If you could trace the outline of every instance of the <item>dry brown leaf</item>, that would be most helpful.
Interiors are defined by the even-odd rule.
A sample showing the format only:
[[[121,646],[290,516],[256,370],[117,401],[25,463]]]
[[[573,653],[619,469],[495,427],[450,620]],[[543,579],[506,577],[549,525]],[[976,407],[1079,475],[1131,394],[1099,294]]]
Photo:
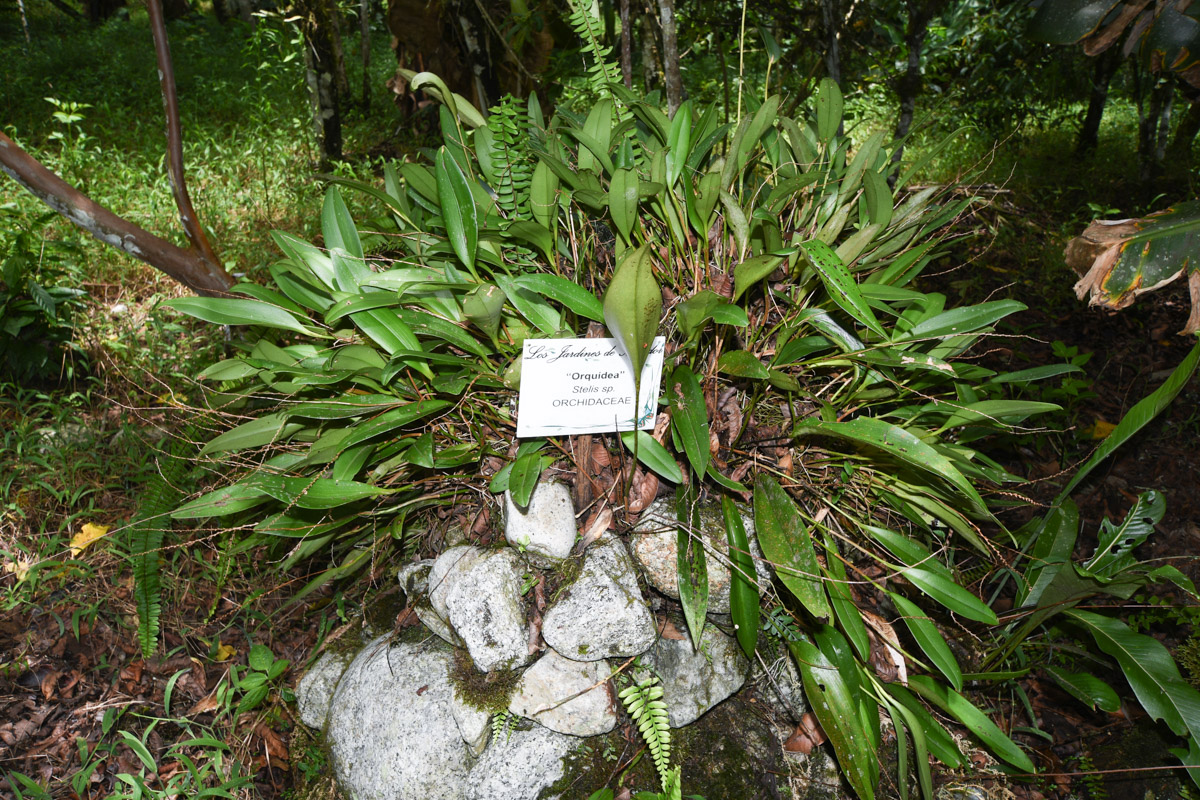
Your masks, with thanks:
[[[194,716],[200,714],[214,712],[220,706],[216,696],[216,689],[197,702],[186,712],[185,716]]]
[[[661,618],[657,620],[657,629],[659,634],[662,638],[677,641],[683,641],[687,638],[685,634],[679,631],[678,627],[670,620]]]
[[[795,731],[786,741],[784,747],[788,752],[800,752],[807,755],[818,746],[826,741],[826,737],[819,723],[811,712],[807,712],[803,716]]]
[[[580,542],[576,547],[577,552],[582,552],[612,526],[613,518],[612,509],[605,503],[598,511],[594,513],[585,527],[585,532]]]
[[[659,478],[653,473],[639,469],[635,474],[627,511],[628,514],[637,514],[649,506],[657,496],[659,485]]]

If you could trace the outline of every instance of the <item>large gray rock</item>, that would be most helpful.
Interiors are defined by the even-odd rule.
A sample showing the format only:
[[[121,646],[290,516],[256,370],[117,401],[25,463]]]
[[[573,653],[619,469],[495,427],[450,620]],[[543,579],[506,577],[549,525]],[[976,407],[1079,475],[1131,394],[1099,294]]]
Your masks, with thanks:
[[[574,505],[567,485],[553,481],[545,481],[538,484],[533,493],[528,507],[523,509],[514,502],[510,492],[505,491],[505,506],[506,510],[505,535],[509,544],[525,552],[531,562],[540,567],[552,567],[559,564],[568,557],[575,542],[577,532]]]
[[[616,723],[615,698],[608,682],[609,669],[605,661],[583,662],[566,659],[551,649],[525,671],[509,706],[512,713],[531,719],[545,727],[557,732],[577,736],[593,736],[606,733],[614,728]]]
[[[605,537],[588,548],[578,578],[562,590],[560,598],[544,613],[542,635],[548,645],[569,659],[581,661],[595,661],[607,658],[636,656],[645,651],[654,641],[656,633],[652,617],[637,582],[632,562],[623,544],[614,537]]]
[[[535,725],[531,731],[513,731],[510,737],[493,742],[487,749],[471,771],[463,796],[471,800],[533,800],[563,777],[565,771],[564,760],[579,743],[578,739]]]
[[[652,503],[641,516],[631,535],[631,553],[650,585],[663,594],[678,600],[677,575],[677,537],[678,523],[672,499],[662,498]],[[701,527],[704,538],[709,589],[709,613],[724,614],[730,613],[730,576],[727,541],[722,513],[716,504],[706,503],[701,506]],[[758,547],[752,514],[742,513],[742,519],[745,526],[760,585],[769,584],[771,577]]]
[[[429,601],[433,612],[452,629],[452,634],[464,643],[478,669],[487,673],[499,668],[514,668],[527,663],[530,657],[524,604],[520,592],[523,571],[517,554],[511,550],[490,551],[469,546],[447,549],[435,562],[428,575]]]
[[[457,800],[465,796],[471,757],[453,716],[453,691],[448,677],[453,655],[448,647],[432,638],[423,643],[389,644],[388,635],[370,642],[355,658],[341,678],[331,702],[326,733],[337,778],[348,795],[358,800],[396,800],[400,798],[420,798],[424,800]]]
[[[663,690],[663,701],[667,704],[669,724],[676,728],[690,724],[716,705],[740,689],[745,682],[750,666],[736,641],[709,624],[705,626],[699,650],[694,650],[690,636],[682,640],[661,638],[641,657],[641,663],[659,676]],[[637,681],[649,676],[647,671],[640,671],[634,675]]]
[[[490,721],[491,715],[486,711],[478,709],[463,702],[456,695],[451,705],[451,713],[462,737],[473,755],[478,756],[487,745],[490,734]]]
[[[327,650],[299,681],[296,688],[296,697],[298,710],[301,721],[307,726],[319,729],[324,727],[330,706],[330,702],[339,681],[353,657],[353,653],[337,653]]]
[[[759,692],[767,701],[789,717],[794,723],[798,723],[808,710],[802,679],[792,657],[784,647],[772,648],[760,639],[760,653],[766,666],[765,670],[757,661],[753,668],[752,679]]]

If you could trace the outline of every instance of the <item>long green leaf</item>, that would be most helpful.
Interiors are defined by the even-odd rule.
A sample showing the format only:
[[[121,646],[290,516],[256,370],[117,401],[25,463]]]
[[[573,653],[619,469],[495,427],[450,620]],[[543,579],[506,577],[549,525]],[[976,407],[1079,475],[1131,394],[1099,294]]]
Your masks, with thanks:
[[[1051,678],[1070,694],[1090,708],[1098,708],[1111,714],[1120,711],[1120,699],[1114,690],[1106,683],[1090,674],[1073,672],[1054,666],[1042,667]]]
[[[722,510],[728,545],[731,565],[730,606],[738,641],[748,658],[753,658],[756,647],[759,623],[759,595],[757,583],[757,574],[749,548],[748,539],[740,512],[729,497],[722,497]]]
[[[800,673],[809,705],[833,747],[843,774],[861,800],[874,800],[878,773],[877,755],[872,736],[862,723],[856,700],[840,671],[821,650],[804,638],[799,641],[788,643]]]
[[[706,473],[710,457],[710,428],[706,406],[698,378],[686,364],[680,364],[671,374],[668,384],[668,398],[671,410],[672,427],[681,442],[694,475],[699,479]]]
[[[963,685],[962,673],[948,645],[936,626],[920,608],[899,594],[888,592],[889,597],[900,613],[906,626],[928,658],[956,689],[961,690]]]
[[[442,216],[452,248],[462,263],[474,274],[479,231],[478,215],[470,187],[465,176],[455,160],[450,155],[446,148],[441,147],[436,157],[436,179],[438,199],[442,209]]]
[[[184,297],[166,301],[163,305],[199,319],[221,325],[254,325],[292,331],[308,336],[325,339],[329,336],[318,329],[306,325],[293,314],[282,308],[257,300],[237,298]]]
[[[876,318],[870,306],[862,295],[852,275],[834,251],[827,244],[815,239],[801,243],[801,248],[808,262],[818,274],[832,300],[844,311],[857,321],[885,340],[889,337]]]
[[[813,617],[822,622],[830,619],[831,609],[823,588],[820,566],[817,560],[810,531],[804,523],[793,501],[776,481],[768,475],[760,472],[755,478],[753,499],[756,534],[765,558],[772,566],[781,581]]]
[[[640,387],[641,372],[657,330],[662,311],[662,293],[653,276],[650,245],[644,245],[625,253],[617,267],[603,300],[604,318],[608,330],[617,340],[631,364],[637,387]]]
[[[322,229],[326,249],[340,248],[361,262],[364,253],[357,230],[349,211],[337,187],[332,185],[326,190],[322,214]]]
[[[1055,505],[1061,503],[1086,477],[1094,468],[1161,413],[1188,383],[1200,362],[1200,341],[1192,349],[1161,386],[1130,409],[1104,441],[1067,484],[1056,499]]]
[[[682,483],[682,474],[677,463],[667,450],[656,440],[643,430],[625,432],[621,434],[621,440],[630,452],[635,453],[638,461],[661,477],[676,485]]]
[[[709,586],[699,504],[695,482],[690,482],[676,488],[677,546],[677,586],[684,614],[695,652],[699,651],[709,603]]]
[[[986,514],[988,509],[977,491],[953,465],[950,461],[909,431],[878,419],[867,417],[860,417],[846,422],[826,422],[811,418],[800,421],[794,430],[795,436],[814,435],[825,435],[841,438],[879,448],[901,461],[945,480],[969,500],[977,513]]]
[[[604,312],[602,303],[595,296],[578,284],[557,275],[541,273],[520,275],[512,279],[514,284],[560,303],[582,317],[602,322],[604,321]]]
[[[204,448],[200,451],[200,455],[234,451],[264,446],[276,442],[285,440],[306,426],[300,423],[288,422],[286,413],[276,413],[264,415],[256,419],[238,426],[218,436],[206,444]]]
[[[940,684],[927,675],[910,676],[909,687],[931,703],[957,719],[981,740],[996,755],[1019,769],[1029,773],[1036,772],[1031,759],[981,711],[960,694],[953,690]]]

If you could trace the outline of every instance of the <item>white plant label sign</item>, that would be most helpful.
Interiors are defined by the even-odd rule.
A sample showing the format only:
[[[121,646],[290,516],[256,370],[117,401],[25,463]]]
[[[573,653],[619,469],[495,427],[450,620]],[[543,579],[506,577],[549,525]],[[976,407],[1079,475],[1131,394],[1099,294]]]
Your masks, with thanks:
[[[654,339],[642,371],[640,393],[636,407],[634,401],[635,383],[631,367],[615,338],[526,339],[523,348],[518,411],[517,436],[522,438],[654,429],[664,356],[665,336]]]

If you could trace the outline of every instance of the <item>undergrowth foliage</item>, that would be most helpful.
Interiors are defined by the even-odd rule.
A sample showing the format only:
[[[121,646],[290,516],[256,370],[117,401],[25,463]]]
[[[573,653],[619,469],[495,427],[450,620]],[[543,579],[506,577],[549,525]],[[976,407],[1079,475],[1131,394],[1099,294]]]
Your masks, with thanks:
[[[1023,646],[1064,605],[1036,605],[1032,572],[1056,562],[1062,582],[1088,571],[1094,581],[1180,579],[1127,562],[1132,540],[1110,549],[1111,558],[1074,567],[1055,518],[1009,533],[996,516],[1016,478],[985,453],[992,443],[1037,430],[1027,420],[1060,407],[1012,397],[1014,388],[1077,369],[1063,364],[1002,374],[976,363],[973,347],[1022,304],[1006,299],[948,309],[945,295],[916,288],[917,276],[944,253],[946,230],[973,201],[911,185],[925,162],[892,162],[897,143],[876,132],[856,148],[840,133],[843,105],[838,86],[826,80],[803,117],[787,118],[772,95],[729,124],[685,101],[673,118],[616,84],[601,65],[591,75],[604,92],[583,118],[561,110],[547,120],[532,97],[523,110],[509,97],[486,118],[427,72],[409,81],[439,99],[444,144],[418,161],[385,165],[382,187],[338,179],[328,188],[321,216],[322,245],[275,233],[283,257],[270,268],[272,286],[240,283],[231,298],[175,299],[172,307],[211,323],[256,326],[262,334],[203,372],[210,407],[240,422],[205,445],[200,454],[227,482],[175,509],[174,517],[246,529],[236,550],[268,545],[284,570],[316,554],[333,562],[297,593],[362,572],[388,540],[408,542],[434,518],[483,495],[479,475],[524,506],[545,470],[579,470],[568,439],[516,441],[511,401],[526,338],[578,335],[603,321],[637,364],[655,333],[668,337],[665,389],[654,435],[633,431],[602,444],[634,453],[593,499],[627,521],[666,483],[675,487],[680,525],[681,601],[694,643],[708,623],[705,549],[688,545],[698,504],[720,498],[734,570],[730,609],[741,646],[753,657],[763,610],[793,655],[812,707],[854,792],[870,800],[879,784],[880,714],[886,711],[917,758],[900,760],[899,782],[932,797],[930,754],[952,769],[968,766],[943,719],[954,719],[1013,769],[1034,773],[1034,761],[964,693],[968,681],[1025,669]],[[1200,698],[1150,650],[1156,673],[1129,677],[1139,699],[1194,747]],[[993,581],[1015,581],[1022,621],[1004,626],[962,574],[978,567]],[[650,686],[628,694],[661,774],[669,762]],[[1132,674],[1117,650],[1131,639],[1091,612],[1071,610],[1063,615],[1095,633],[1098,646]],[[736,500],[752,504],[758,542],[777,580],[759,585]],[[907,681],[876,671],[879,627],[904,648]],[[1195,355],[1139,415],[1139,427],[1160,411],[1195,369]],[[339,185],[379,203],[379,216],[362,223],[351,217]],[[1147,699],[1148,685],[1166,686],[1183,704],[1163,711]],[[896,610],[896,623],[864,618],[863,606]],[[1118,429],[1100,460],[1137,428]]]

